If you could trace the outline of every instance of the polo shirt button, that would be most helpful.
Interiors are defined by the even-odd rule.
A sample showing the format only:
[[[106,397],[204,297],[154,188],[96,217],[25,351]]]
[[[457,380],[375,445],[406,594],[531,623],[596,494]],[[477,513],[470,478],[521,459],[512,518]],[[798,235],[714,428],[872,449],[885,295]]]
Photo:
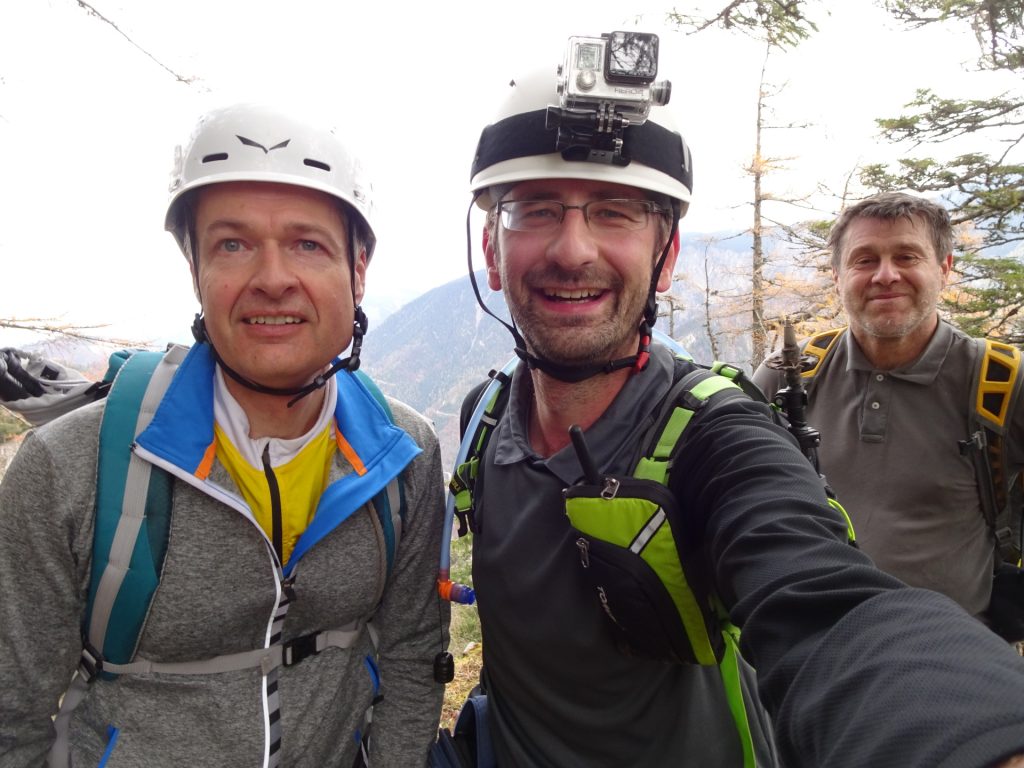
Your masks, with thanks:
[[[871,403],[871,408],[877,411],[880,407],[880,403],[877,401],[875,401]]]
[[[884,381],[885,377],[884,374],[878,373],[880,374],[876,374],[876,380],[880,382]]]

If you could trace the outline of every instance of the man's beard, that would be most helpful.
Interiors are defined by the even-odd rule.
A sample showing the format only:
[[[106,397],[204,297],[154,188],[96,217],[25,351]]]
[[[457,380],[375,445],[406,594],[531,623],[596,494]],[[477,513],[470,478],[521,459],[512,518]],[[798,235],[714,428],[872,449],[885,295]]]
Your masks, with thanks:
[[[937,290],[931,296],[918,293],[911,296],[912,306],[905,314],[898,316],[891,315],[873,316],[864,309],[851,319],[856,321],[871,337],[882,339],[899,339],[908,335],[923,322],[934,315],[939,295]]]
[[[613,360],[633,354],[636,350],[636,341],[646,299],[646,284],[638,282],[635,288],[629,290],[617,276],[595,278],[594,270],[566,271],[552,264],[531,274],[528,286],[540,285],[570,289],[580,286],[599,286],[609,294],[604,312],[599,317],[567,313],[553,318],[551,314],[536,311],[532,305],[534,293],[529,290],[527,300],[520,305],[510,306],[510,310],[531,353],[538,357],[564,365],[585,365]]]

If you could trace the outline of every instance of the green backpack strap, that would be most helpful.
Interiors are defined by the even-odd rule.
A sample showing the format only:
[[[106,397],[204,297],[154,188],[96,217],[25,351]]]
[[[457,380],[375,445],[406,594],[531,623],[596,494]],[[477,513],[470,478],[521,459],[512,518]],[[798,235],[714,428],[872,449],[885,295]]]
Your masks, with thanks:
[[[640,443],[643,454],[637,462],[633,474],[635,478],[651,480],[667,486],[671,457],[681,444],[683,434],[698,410],[702,409],[710,398],[719,392],[728,391],[735,396],[744,396],[741,388],[731,378],[704,368],[697,368],[676,381],[664,399],[661,410],[654,423]]]
[[[136,435],[148,425],[187,349],[173,346],[167,353],[140,351],[121,361],[107,397],[100,429],[92,571],[84,627],[83,666],[95,676],[99,660],[108,660],[117,664],[130,662],[160,575],[166,548],[171,506],[171,481],[166,472],[134,456],[131,449]]]
[[[406,501],[404,488],[399,476],[395,476],[372,500],[372,506],[380,522],[385,540],[387,577],[391,576],[397,549],[406,517]],[[361,370],[357,370],[353,374],[373,396],[391,423],[394,424],[394,416],[385,396],[373,380]]]
[[[661,413],[643,443],[651,446],[648,454],[640,459],[634,472],[635,477],[654,480],[667,486],[673,458],[681,448],[686,431],[696,414],[710,403],[739,397],[763,400],[763,395],[746,377],[742,370],[731,364],[716,362],[708,369],[698,368],[686,374],[675,383],[664,401]],[[756,768],[756,758],[746,699],[743,693],[739,647],[739,630],[729,621],[727,612],[715,594],[708,596],[716,610],[725,649],[718,666],[730,711],[742,749],[744,768]]]
[[[458,536],[462,537],[469,531],[477,532],[473,491],[486,445],[507,404],[511,376],[518,363],[518,358],[513,358],[500,370],[490,370],[488,380],[473,388],[463,402],[461,422],[464,429],[459,452],[449,485],[450,499],[455,515],[459,521]]]

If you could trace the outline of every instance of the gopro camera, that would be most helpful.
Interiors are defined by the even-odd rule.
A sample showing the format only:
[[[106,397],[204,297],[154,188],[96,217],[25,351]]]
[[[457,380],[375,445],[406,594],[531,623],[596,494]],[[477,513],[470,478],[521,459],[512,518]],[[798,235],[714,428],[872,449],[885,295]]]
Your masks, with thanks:
[[[658,69],[658,35],[647,33],[618,31],[604,34],[600,37],[570,37],[563,66],[559,67],[557,90],[560,95],[560,106],[565,109],[599,110],[603,106],[635,124],[641,124],[647,119],[651,106],[668,104],[671,92],[671,83],[667,81],[655,82]]]
[[[655,82],[658,69],[658,36],[650,33],[618,31],[603,34],[599,37],[570,37],[563,65],[558,67],[556,88],[560,105],[547,107],[546,127],[557,130],[556,148],[567,158],[626,165],[630,159],[623,151],[623,130],[630,125],[641,125],[647,120],[651,106],[667,105],[671,94],[671,83],[667,81]]]

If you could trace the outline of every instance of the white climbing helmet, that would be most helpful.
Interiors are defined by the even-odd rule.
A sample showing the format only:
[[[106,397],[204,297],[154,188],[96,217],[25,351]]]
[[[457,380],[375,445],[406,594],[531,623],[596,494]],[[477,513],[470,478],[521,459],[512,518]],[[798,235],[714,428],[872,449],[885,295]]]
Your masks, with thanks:
[[[359,161],[332,129],[322,128],[299,121],[271,107],[252,104],[239,104],[209,112],[201,117],[187,145],[177,147],[164,228],[173,234],[183,252],[187,225],[181,204],[187,192],[203,186],[234,181],[253,181],[274,182],[318,190],[343,201],[361,218],[368,262],[376,241],[373,226],[374,210],[371,186]]]

